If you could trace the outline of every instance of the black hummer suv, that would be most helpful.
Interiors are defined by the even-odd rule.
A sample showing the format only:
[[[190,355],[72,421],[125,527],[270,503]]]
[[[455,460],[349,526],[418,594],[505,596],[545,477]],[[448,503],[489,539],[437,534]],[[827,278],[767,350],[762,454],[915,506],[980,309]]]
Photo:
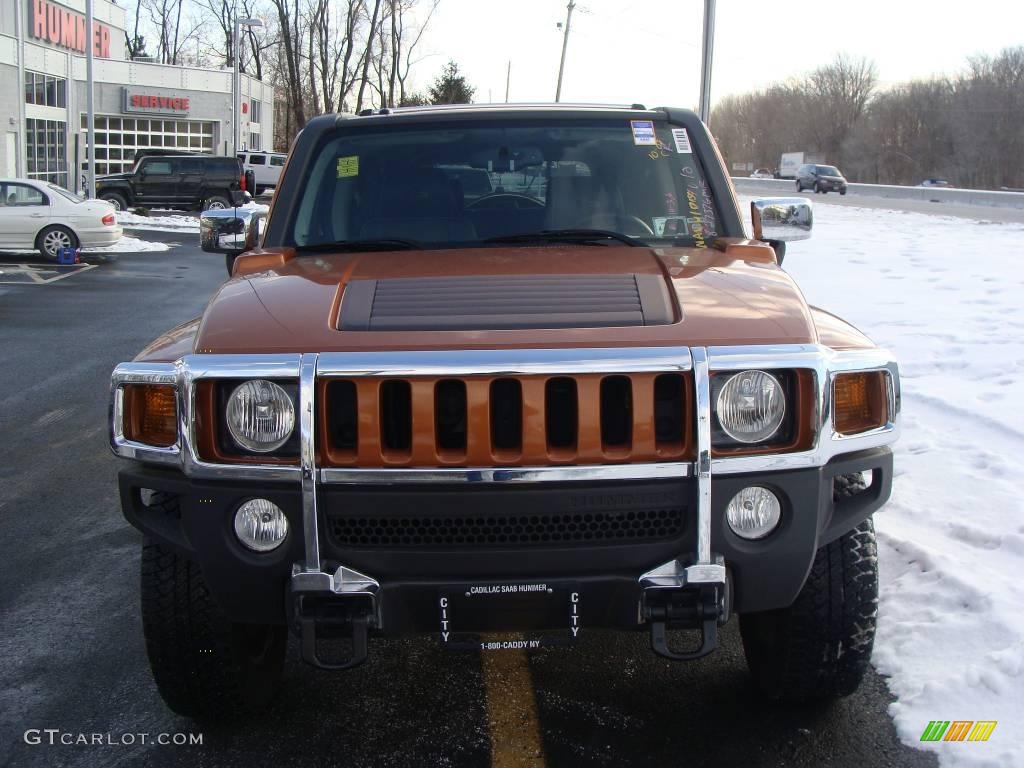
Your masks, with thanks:
[[[203,155],[147,155],[141,158],[131,172],[104,176],[96,179],[96,197],[111,203],[118,211],[137,206],[190,210],[222,209],[244,204],[247,200],[246,190],[249,186],[240,161],[234,157]]]

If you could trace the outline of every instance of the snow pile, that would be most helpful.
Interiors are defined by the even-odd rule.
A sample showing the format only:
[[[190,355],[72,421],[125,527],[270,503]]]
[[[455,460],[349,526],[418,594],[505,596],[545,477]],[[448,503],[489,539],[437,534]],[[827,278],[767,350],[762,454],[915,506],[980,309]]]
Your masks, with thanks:
[[[148,241],[125,236],[112,245],[100,247],[91,247],[83,250],[83,257],[93,253],[125,253],[150,252],[167,251],[171,247],[168,243]]]
[[[169,215],[141,216],[129,211],[118,211],[116,215],[118,224],[127,229],[184,232],[199,233],[199,217],[194,215]],[[237,206],[239,210],[269,213],[269,205],[251,201],[241,206]]]
[[[1024,504],[1024,408],[1018,398],[1024,391],[1024,270],[1020,264],[1024,226],[815,203],[815,228],[811,241],[790,244],[785,262],[810,301],[849,320],[898,357],[903,381],[902,439],[895,447],[895,479],[892,500],[875,516],[880,548],[881,588],[878,633],[873,659],[897,699],[890,710],[901,738],[910,745],[937,751],[943,766],[1024,766]],[[998,720],[989,742],[919,742],[930,720]]]
[[[145,230],[191,232],[199,233],[199,221],[197,217],[184,215],[142,216],[128,211],[117,211],[116,216],[118,224],[125,228]]]

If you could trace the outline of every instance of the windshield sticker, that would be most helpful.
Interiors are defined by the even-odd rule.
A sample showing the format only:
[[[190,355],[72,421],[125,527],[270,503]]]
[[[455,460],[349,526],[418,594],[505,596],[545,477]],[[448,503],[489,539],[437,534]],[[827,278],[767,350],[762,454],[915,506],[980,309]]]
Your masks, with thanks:
[[[659,237],[665,237],[686,236],[690,234],[691,227],[694,222],[699,223],[699,218],[693,219],[685,216],[672,215],[661,217],[653,217],[652,219],[654,234]]]
[[[687,131],[685,128],[673,128],[672,133],[675,143],[677,152],[681,154],[692,154],[692,151]]]
[[[344,178],[357,176],[359,172],[359,156],[346,156],[337,158],[337,178]]]
[[[656,146],[658,142],[655,133],[654,125],[653,121],[646,121],[636,120],[630,122],[635,146]]]

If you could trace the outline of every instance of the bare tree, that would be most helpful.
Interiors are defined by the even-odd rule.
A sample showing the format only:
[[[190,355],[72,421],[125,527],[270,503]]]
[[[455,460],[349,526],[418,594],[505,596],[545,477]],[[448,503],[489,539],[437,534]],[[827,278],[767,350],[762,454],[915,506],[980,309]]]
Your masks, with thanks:
[[[834,158],[839,158],[844,143],[852,128],[862,117],[877,83],[877,75],[874,64],[864,59],[853,59],[841,54],[831,63],[815,69],[808,77],[802,89],[805,99],[804,108],[815,133],[819,149]]]

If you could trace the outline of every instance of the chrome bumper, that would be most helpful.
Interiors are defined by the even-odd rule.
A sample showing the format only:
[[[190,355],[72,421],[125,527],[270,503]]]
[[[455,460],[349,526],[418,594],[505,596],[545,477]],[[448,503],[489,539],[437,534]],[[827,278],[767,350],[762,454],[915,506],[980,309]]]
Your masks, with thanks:
[[[697,589],[703,602],[712,594],[718,622],[727,618],[727,582],[726,565],[711,549],[711,475],[820,467],[837,455],[893,443],[899,432],[900,391],[897,365],[884,350],[836,351],[817,345],[768,345],[752,347],[684,347],[639,349],[499,350],[387,353],[313,353],[277,355],[189,355],[172,364],[127,363],[113,372],[110,405],[112,451],[117,455],[149,463],[179,466],[186,477],[294,481],[302,486],[305,559],[294,566],[291,590],[297,595],[333,596],[363,603],[366,624],[380,626],[381,586],[373,577],[342,567],[330,574],[322,569],[317,490],[323,484],[478,483],[527,483],[696,477],[698,486],[696,548],[638,577],[644,595],[638,621],[654,621],[664,597],[673,591]],[[508,375],[693,371],[698,454],[695,462],[549,467],[396,469],[321,468],[316,465],[315,399],[317,378],[446,375]],[[749,368],[809,368],[816,378],[816,442],[808,451],[764,456],[711,458],[711,371],[743,370]],[[295,378],[299,385],[300,460],[298,466],[213,464],[200,459],[196,451],[195,382],[201,378]],[[879,429],[852,437],[835,433],[830,415],[832,382],[837,372],[886,370],[891,421]],[[171,384],[177,388],[180,437],[174,446],[158,448],[128,441],[123,433],[123,385],[133,383]],[[706,634],[713,631],[710,604],[696,610]]]

